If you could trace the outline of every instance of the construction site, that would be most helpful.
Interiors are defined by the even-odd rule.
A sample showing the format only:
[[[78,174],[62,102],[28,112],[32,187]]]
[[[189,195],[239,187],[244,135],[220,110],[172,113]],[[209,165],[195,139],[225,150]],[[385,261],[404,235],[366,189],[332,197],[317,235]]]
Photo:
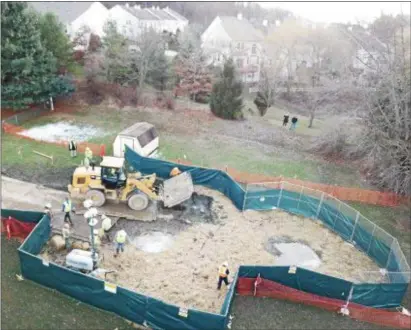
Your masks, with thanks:
[[[20,250],[25,277],[60,290],[94,305],[113,311],[137,324],[144,324],[153,328],[162,324],[166,329],[174,320],[174,311],[165,312],[169,320],[153,313],[176,307],[181,328],[193,329],[192,322],[201,322],[200,319],[187,319],[190,312],[200,313],[210,321],[209,329],[224,328],[231,324],[229,310],[235,291],[243,295],[250,295],[249,281],[253,281],[253,295],[258,296],[258,278],[264,278],[261,293],[270,296],[276,294],[275,285],[286,285],[287,290],[292,288],[311,295],[311,299],[338,299],[343,310],[352,298],[354,303],[363,301],[372,307],[381,303],[380,299],[401,299],[397,290],[387,293],[383,298],[378,293],[381,285],[400,284],[404,295],[409,282],[409,267],[396,239],[364,217],[353,208],[325,193],[282,181],[261,184],[239,184],[224,171],[172,163],[157,158],[158,137],[152,125],[141,122],[119,133],[113,145],[114,156],[102,156],[98,163],[87,146],[79,167],[75,167],[64,193],[53,190],[46,193],[35,186],[36,192],[22,193],[21,188],[12,184],[7,189],[9,198],[19,200],[28,195],[36,196],[45,205],[45,216],[38,223]],[[104,293],[117,294],[121,300],[124,289],[135,297],[112,307],[96,300],[104,285]],[[145,297],[145,313],[129,315],[122,304],[136,303],[136,297]],[[221,267],[229,270],[228,283],[217,289],[217,283],[221,280]],[[34,260],[25,259],[28,253],[42,262],[43,269],[36,268]],[[39,278],[35,275],[50,267],[50,275]],[[82,281],[76,293],[70,288],[73,281]],[[97,294],[84,294],[93,287],[100,292]],[[63,209],[56,208],[55,200],[63,201]],[[165,304],[157,307],[149,301],[154,300]],[[119,240],[119,233],[125,233],[127,239]],[[109,227],[103,225],[107,218],[111,221]],[[288,295],[291,298],[298,293],[295,292]]]
[[[359,283],[363,280],[362,275],[368,272],[373,275],[372,282],[377,283],[386,281],[385,277],[380,274],[378,266],[366,255],[318,222],[279,210],[261,212],[249,210],[243,213],[236,208],[231,201],[220,192],[200,186],[195,186],[195,197],[172,210],[159,208],[156,219],[152,221],[131,220],[114,218],[115,223],[110,231],[110,243],[103,239],[99,252],[102,260],[99,267],[106,270],[105,279],[118,285],[176,305],[214,313],[218,313],[225,299],[226,289],[216,290],[219,264],[227,260],[233,273],[242,265],[296,265],[332,276]],[[90,230],[83,215],[73,217],[76,239],[73,244],[73,248],[90,249]],[[64,265],[67,253],[62,242],[59,248],[49,242],[41,253],[41,258]],[[131,241],[126,245],[124,253],[115,256],[114,235],[119,229],[125,229]],[[62,228],[63,219],[61,215],[55,228]],[[126,206],[113,206],[119,208],[126,212]],[[106,205],[103,212],[110,213]]]

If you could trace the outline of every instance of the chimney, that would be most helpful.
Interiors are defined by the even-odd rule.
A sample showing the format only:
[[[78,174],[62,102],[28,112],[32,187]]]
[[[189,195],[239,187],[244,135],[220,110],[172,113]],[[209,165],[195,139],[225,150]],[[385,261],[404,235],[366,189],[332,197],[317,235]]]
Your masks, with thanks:
[[[124,5],[128,8],[129,8],[129,4],[127,3]]]
[[[238,20],[242,20],[243,16],[242,13],[238,13],[237,16]]]
[[[275,22],[275,26],[278,27],[281,25],[281,21],[280,20],[276,20]]]
[[[268,20],[263,20],[262,25],[265,27],[269,26],[268,25]]]

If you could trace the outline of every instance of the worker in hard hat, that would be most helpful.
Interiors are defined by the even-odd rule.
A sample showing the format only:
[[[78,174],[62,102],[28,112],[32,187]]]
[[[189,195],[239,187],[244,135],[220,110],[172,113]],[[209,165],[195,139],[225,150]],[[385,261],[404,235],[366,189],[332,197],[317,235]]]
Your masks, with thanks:
[[[53,215],[51,203],[46,203],[44,209],[44,213],[48,215],[50,219],[50,226],[52,229],[53,219]]]
[[[71,246],[70,237],[71,239],[71,234],[70,225],[67,223],[66,222],[63,226],[62,231],[62,235],[65,241],[65,247],[68,251],[69,250]]]
[[[124,246],[127,239],[127,233],[122,229],[118,231],[115,236],[116,252],[116,257],[119,253],[121,249],[121,252],[124,252]]]
[[[221,288],[222,282],[224,282],[227,286],[229,285],[228,278],[229,272],[230,274],[228,267],[228,262],[226,261],[219,267],[218,272],[219,277],[218,281],[218,285],[217,289],[220,290]]]
[[[85,152],[84,164],[87,169],[88,169],[88,168],[92,162],[93,155],[92,150],[88,147],[86,147]]]
[[[65,214],[64,218],[64,222],[69,222],[71,226],[75,226],[74,225],[71,219],[70,213],[73,209],[72,204],[72,202],[69,197],[66,197],[65,200],[62,205],[62,210]]]
[[[94,247],[97,252],[99,250],[101,245],[101,241],[99,236],[99,232],[98,229],[94,229],[93,231],[94,241]],[[90,240],[90,244],[92,244],[92,239],[91,235],[89,236]]]
[[[170,175],[172,177],[174,177],[182,173],[179,169],[178,167],[175,167],[171,170]]]
[[[109,232],[112,226],[112,222],[110,218],[103,214],[101,217],[102,221],[101,226],[101,234],[100,236],[105,238],[109,243],[110,241]]]

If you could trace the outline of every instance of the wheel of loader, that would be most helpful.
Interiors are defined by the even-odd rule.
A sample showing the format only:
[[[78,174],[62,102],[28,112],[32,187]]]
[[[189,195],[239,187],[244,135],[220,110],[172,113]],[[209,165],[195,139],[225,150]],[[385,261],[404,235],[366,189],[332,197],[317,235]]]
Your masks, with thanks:
[[[147,208],[148,204],[149,204],[149,200],[148,196],[143,193],[135,193],[128,198],[128,205],[132,210],[141,211]]]
[[[104,194],[102,191],[93,189],[91,190],[89,190],[86,194],[86,199],[89,199],[93,201],[93,206],[98,207],[99,207],[105,204],[106,199]]]

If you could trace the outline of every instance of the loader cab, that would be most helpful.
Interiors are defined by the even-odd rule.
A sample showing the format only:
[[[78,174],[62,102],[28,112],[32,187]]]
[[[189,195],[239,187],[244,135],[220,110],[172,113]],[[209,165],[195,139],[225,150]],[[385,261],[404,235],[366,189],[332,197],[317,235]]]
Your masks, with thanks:
[[[116,189],[125,186],[127,178],[127,174],[124,168],[124,158],[112,157],[103,157],[103,161],[100,163],[101,173],[101,180],[103,185],[108,189]]]

